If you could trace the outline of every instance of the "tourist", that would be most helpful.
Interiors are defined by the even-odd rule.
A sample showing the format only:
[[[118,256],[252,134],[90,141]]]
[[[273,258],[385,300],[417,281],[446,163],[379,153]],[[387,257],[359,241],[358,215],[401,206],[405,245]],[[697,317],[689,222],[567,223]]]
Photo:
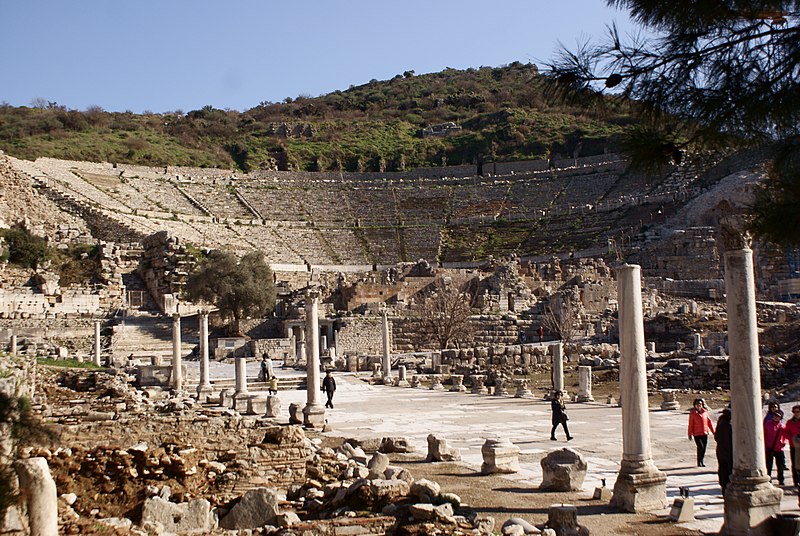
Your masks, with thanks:
[[[764,422],[772,421],[772,416],[774,412],[782,411],[778,402],[773,400],[769,401],[767,413],[764,418]]]
[[[330,370],[326,370],[326,375],[322,383],[322,390],[326,393],[327,399],[325,407],[333,409],[334,407],[332,400],[336,389],[336,384],[335,380],[332,375]]]
[[[785,425],[786,437],[790,447],[790,458],[793,486],[800,488],[800,468],[798,468],[800,460],[797,459],[798,453],[800,449],[800,405],[796,405],[791,408],[792,413],[792,417],[786,421]]]
[[[268,394],[273,395],[277,395],[278,387],[278,380],[277,376],[273,375],[272,375],[269,380]]]
[[[544,332],[543,327],[540,325],[538,328],[537,332],[539,340],[539,344],[543,342],[543,338]]]
[[[519,332],[519,340],[520,344],[525,344],[526,342],[526,336],[524,330],[520,329]]]
[[[708,438],[709,433],[714,433],[714,426],[708,412],[702,399],[695,399],[693,402],[693,407],[689,414],[688,438],[695,441],[696,447],[697,467],[705,467],[704,458],[707,446]]]
[[[718,419],[714,436],[716,443],[716,455],[718,463],[718,480],[724,495],[728,483],[729,483],[733,468],[733,446],[732,435],[731,412],[729,407],[725,407]]]
[[[268,372],[267,357],[265,353],[260,364],[260,369],[258,377],[258,380],[267,383],[271,377]]]
[[[565,404],[563,400],[563,395],[562,391],[556,391],[553,400],[551,401],[552,417],[552,426],[550,439],[554,441],[556,440],[555,433],[559,424],[561,424],[567,437],[567,441],[571,441],[572,437],[567,427],[568,416],[565,409]]]
[[[786,469],[784,449],[786,445],[787,441],[786,431],[783,422],[784,413],[780,410],[772,412],[769,420],[764,420],[764,433],[767,473],[770,477],[774,460],[777,467],[777,478],[780,486],[784,486],[784,470]]]

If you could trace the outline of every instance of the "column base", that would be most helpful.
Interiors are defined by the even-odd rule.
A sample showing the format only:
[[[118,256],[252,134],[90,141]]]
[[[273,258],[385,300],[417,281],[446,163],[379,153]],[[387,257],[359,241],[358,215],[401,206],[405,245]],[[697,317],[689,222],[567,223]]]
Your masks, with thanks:
[[[381,383],[385,385],[389,385],[391,386],[395,385],[395,379],[391,376],[383,376],[385,377],[381,378]]]
[[[627,512],[636,513],[651,511],[665,508],[668,504],[666,496],[666,474],[658,469],[652,462],[627,462],[623,461],[621,469],[616,481],[610,503],[611,506]]]
[[[770,483],[767,476],[733,480],[727,487],[724,500],[724,524],[719,534],[729,536],[743,535],[750,536],[767,536],[773,534],[770,517],[774,514],[780,513],[783,491]]]
[[[594,400],[593,396],[590,394],[581,394],[579,393],[576,398],[576,402],[593,402]]]
[[[318,429],[322,429],[325,424],[325,409],[322,405],[316,404],[312,405],[308,403],[303,409],[303,423],[305,427]]]
[[[395,384],[396,387],[407,387],[410,385],[408,381],[406,380],[398,380]]]
[[[233,395],[231,408],[241,413],[246,413],[248,406],[248,402],[251,396],[250,392],[244,392],[242,393],[238,392]]]
[[[213,387],[209,385],[207,386],[201,386],[203,385],[197,387],[197,391],[198,402],[202,404],[208,403],[208,399],[214,396],[214,392]]]

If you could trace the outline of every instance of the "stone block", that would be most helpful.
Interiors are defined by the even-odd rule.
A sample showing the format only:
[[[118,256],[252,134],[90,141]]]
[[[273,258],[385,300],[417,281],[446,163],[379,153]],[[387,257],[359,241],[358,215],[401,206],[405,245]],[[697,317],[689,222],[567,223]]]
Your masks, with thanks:
[[[427,438],[428,448],[428,454],[426,460],[430,462],[435,461],[459,461],[461,457],[459,449],[453,447],[449,447],[445,438],[430,433]]]
[[[258,488],[247,491],[225,517],[220,520],[220,527],[229,530],[236,530],[251,529],[275,523],[277,519],[279,497],[275,491],[267,488]]]
[[[195,499],[186,503],[176,504],[157,496],[145,500],[142,508],[141,523],[143,527],[159,527],[162,533],[209,532],[216,527],[216,519],[212,512],[210,503],[204,499]]]
[[[539,488],[543,490],[558,491],[581,491],[588,465],[583,455],[573,449],[566,447],[549,452],[541,461],[543,480]]]
[[[496,440],[494,439],[487,439],[481,449],[483,459],[483,463],[481,469],[481,474],[506,473],[514,473],[519,471],[519,455],[520,449],[507,439]]]

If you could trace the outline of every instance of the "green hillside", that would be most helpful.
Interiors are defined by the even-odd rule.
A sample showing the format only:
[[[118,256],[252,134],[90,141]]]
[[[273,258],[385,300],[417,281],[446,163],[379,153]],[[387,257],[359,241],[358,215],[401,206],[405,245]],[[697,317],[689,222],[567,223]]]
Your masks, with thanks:
[[[401,170],[423,166],[540,158],[550,156],[590,155],[617,149],[625,128],[633,122],[625,109],[610,117],[587,107],[566,106],[546,96],[543,79],[534,65],[515,63],[504,67],[455,70],[417,76],[411,70],[386,81],[376,81],[314,98],[302,96],[279,103],[264,102],[244,112],[205,107],[185,113],[181,111],[159,114],[110,113],[96,107],[85,111],[69,110],[55,103],[40,103],[34,107],[0,106],[0,148],[12,156],[29,159],[44,156],[66,159],[118,162],[155,166],[170,165],[250,169],[379,171]],[[421,129],[450,122],[462,128],[446,136],[422,137]]]

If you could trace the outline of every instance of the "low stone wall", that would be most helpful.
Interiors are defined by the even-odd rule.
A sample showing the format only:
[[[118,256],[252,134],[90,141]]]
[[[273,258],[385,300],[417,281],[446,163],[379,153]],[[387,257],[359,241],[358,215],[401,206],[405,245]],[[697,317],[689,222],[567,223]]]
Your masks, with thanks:
[[[345,317],[340,320],[340,326],[336,338],[337,355],[381,355],[383,347],[381,321],[380,317]]]

